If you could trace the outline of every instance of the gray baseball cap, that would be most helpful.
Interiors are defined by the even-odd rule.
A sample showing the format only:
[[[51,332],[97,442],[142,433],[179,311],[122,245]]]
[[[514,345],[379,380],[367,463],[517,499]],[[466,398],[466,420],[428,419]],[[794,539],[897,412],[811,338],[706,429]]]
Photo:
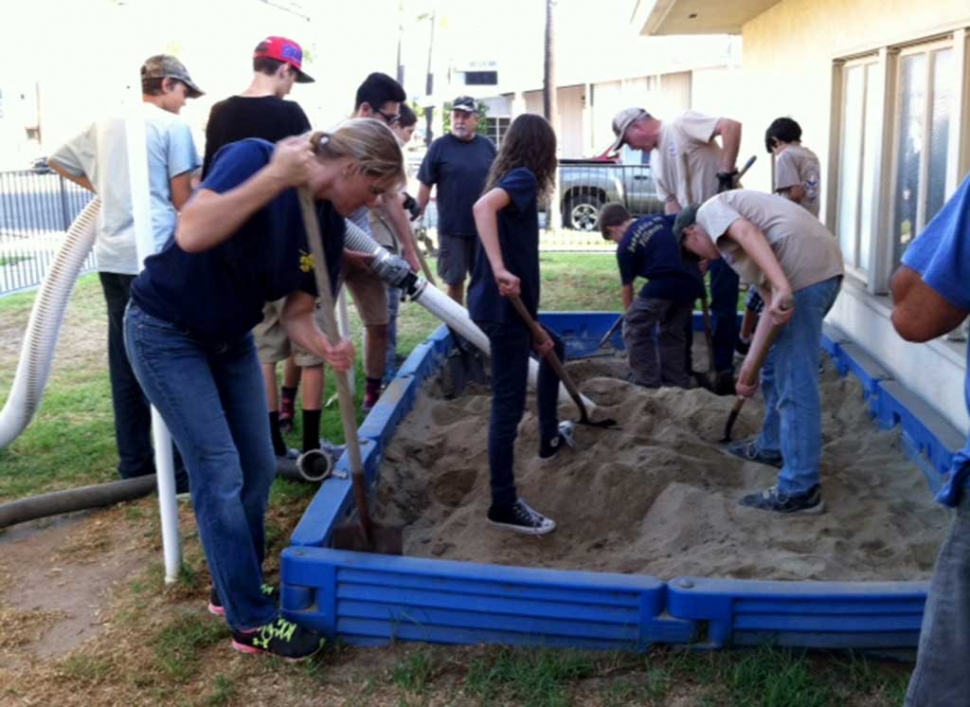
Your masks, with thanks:
[[[141,79],[164,78],[172,78],[185,84],[188,89],[187,97],[196,98],[205,94],[192,80],[184,64],[175,57],[170,55],[160,54],[151,57],[145,61],[141,68]]]
[[[638,120],[651,117],[650,113],[643,109],[632,107],[620,111],[614,116],[612,126],[616,139],[608,151],[611,153],[617,151],[626,142],[626,131],[632,124]]]
[[[479,112],[479,104],[475,99],[469,96],[460,96],[453,101],[452,106],[452,111],[460,111],[478,114]]]

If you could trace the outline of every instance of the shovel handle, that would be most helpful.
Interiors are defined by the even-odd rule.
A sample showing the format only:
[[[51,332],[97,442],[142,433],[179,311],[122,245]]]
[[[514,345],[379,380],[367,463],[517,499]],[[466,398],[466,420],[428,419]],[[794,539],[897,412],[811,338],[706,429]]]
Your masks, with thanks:
[[[549,361],[560,380],[565,386],[570,396],[580,411],[582,421],[589,421],[588,412],[583,402],[578,390],[556,354],[552,347],[547,352],[541,355]],[[518,295],[509,295],[508,298],[530,331],[537,344],[541,347],[546,345],[550,340],[546,332],[532,317]]]
[[[626,314],[621,314],[602,338],[599,343],[596,349],[602,349],[622,324]]]
[[[318,294],[321,300],[321,313],[323,321],[323,331],[332,345],[337,345],[340,341],[329,274],[313,197],[305,186],[298,189],[301,211],[308,242],[314,265],[314,273]],[[338,392],[338,399],[346,445],[350,460],[354,494],[361,526],[368,537],[372,537],[372,525],[369,511],[368,496],[358,438],[354,399],[350,389],[348,378],[351,372],[334,371]]]
[[[712,331],[711,319],[709,303],[705,285],[701,298],[702,306],[702,314],[706,347],[708,355],[708,372],[712,374],[715,370],[715,364]]]

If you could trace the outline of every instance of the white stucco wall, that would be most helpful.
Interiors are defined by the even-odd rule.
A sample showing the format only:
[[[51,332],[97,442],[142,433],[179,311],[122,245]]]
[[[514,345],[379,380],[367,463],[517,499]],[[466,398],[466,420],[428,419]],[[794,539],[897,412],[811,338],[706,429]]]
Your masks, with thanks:
[[[775,117],[790,115],[803,127],[803,142],[816,151],[822,162],[823,181],[827,173],[829,156],[833,60],[900,43],[928,39],[956,28],[970,26],[970,3],[965,0],[934,0],[922,3],[905,0],[785,0],[743,26],[743,71],[738,94],[725,102],[724,114],[737,116],[744,124],[742,155],[759,154],[759,161],[745,181],[750,188],[770,190],[770,163],[763,144],[764,130]],[[887,297],[872,297],[848,281],[829,319],[874,354],[901,381],[926,400],[962,431],[969,429],[964,400],[965,348],[940,340],[924,345],[908,344],[896,335],[888,318],[891,305]],[[827,192],[835,185],[822,183]]]

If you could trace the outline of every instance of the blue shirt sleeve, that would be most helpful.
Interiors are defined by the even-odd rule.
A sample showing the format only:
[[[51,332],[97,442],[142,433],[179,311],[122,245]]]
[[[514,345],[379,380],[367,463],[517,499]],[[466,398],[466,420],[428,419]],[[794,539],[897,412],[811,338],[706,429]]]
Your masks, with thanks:
[[[620,276],[621,282],[624,286],[632,284],[636,276],[635,269],[634,257],[628,248],[629,240],[625,237],[617,247],[616,255]]]
[[[536,177],[532,171],[523,167],[514,169],[502,178],[496,185],[508,194],[512,205],[517,211],[524,211],[537,199],[538,187]]]
[[[168,159],[167,166],[170,179],[185,173],[197,170],[201,164],[189,126],[181,121],[175,121],[171,126],[168,136]]]
[[[248,139],[226,145],[218,151],[210,172],[200,187],[220,193],[224,193],[240,185],[268,164],[272,151],[272,144],[256,139]]]
[[[437,162],[440,149],[440,139],[434,141],[429,148],[422,163],[418,173],[418,180],[423,184],[430,187],[437,183],[438,179],[438,167]]]
[[[970,177],[968,177],[921,234],[909,245],[902,259],[902,263],[920,273],[924,282],[954,306],[964,310],[970,310]]]

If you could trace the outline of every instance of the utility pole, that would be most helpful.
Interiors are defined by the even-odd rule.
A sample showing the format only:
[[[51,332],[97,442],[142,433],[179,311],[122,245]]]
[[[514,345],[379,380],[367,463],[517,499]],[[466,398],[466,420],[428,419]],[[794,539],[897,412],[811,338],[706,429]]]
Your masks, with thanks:
[[[425,94],[428,99],[433,95],[434,87],[434,76],[432,70],[434,39],[434,35],[436,20],[436,8],[433,8],[430,17],[430,32],[428,50],[428,58],[427,65]],[[430,145],[432,138],[432,130],[434,106],[429,104],[425,109],[426,133],[425,144]]]
[[[402,49],[404,30],[404,0],[399,0],[398,17],[398,21],[399,25],[398,30],[397,57],[396,63],[397,67],[396,72],[396,80],[402,86],[404,86],[404,80],[405,68],[402,62]]]
[[[559,120],[557,102],[557,86],[555,66],[555,26],[554,17],[556,0],[546,0],[546,16],[544,58],[544,70],[543,103],[544,115],[558,135]],[[558,231],[562,225],[562,216],[560,206],[560,193],[557,179],[547,210],[547,228]]]

